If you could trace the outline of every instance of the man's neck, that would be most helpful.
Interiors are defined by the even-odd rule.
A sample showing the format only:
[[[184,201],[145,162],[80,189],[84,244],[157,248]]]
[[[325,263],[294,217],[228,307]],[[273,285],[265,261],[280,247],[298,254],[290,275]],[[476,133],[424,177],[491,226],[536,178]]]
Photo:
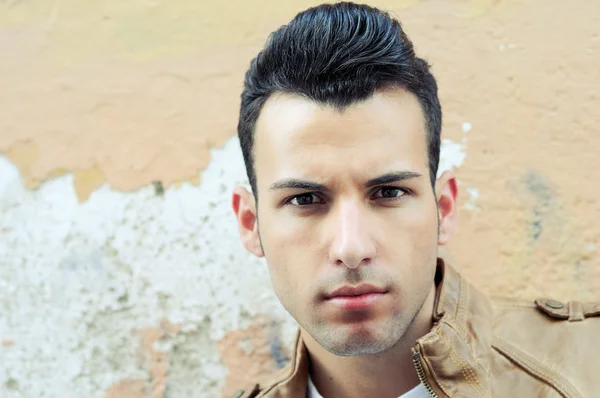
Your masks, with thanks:
[[[435,297],[435,285],[421,309],[401,340],[390,349],[382,353],[345,357],[335,355],[322,348],[306,331],[301,330],[302,336],[308,351],[310,359],[310,372],[312,380],[320,394],[327,398],[345,397],[349,398],[371,396],[387,398],[396,398],[418,385],[419,380],[413,365],[411,347],[415,345],[416,340],[429,332],[432,326],[432,316]]]

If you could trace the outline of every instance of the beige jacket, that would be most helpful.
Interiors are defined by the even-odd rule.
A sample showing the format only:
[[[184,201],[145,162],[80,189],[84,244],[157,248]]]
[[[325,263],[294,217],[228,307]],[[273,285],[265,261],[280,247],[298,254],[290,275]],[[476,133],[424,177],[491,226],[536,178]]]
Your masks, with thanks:
[[[502,299],[489,299],[473,288],[450,266],[439,259],[438,272],[442,282],[438,284],[433,317],[435,323],[430,333],[419,339],[413,348],[413,360],[417,374],[431,397],[448,398],[486,398],[490,397],[523,398],[543,397],[600,398],[600,303],[585,303],[574,301],[566,303],[544,298],[531,301],[521,301]],[[264,383],[254,385],[237,393],[235,398],[306,398],[308,371],[308,356],[302,340],[298,337],[290,364]]]

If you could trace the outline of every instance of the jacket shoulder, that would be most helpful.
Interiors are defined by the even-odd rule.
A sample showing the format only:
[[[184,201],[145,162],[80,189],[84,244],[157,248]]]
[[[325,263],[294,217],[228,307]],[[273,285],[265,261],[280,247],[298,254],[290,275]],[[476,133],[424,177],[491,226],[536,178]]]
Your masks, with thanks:
[[[492,298],[491,302],[493,310],[492,329],[493,334],[508,341],[523,342],[523,344],[527,341],[534,343],[538,353],[547,350],[554,351],[589,343],[596,339],[600,332],[600,302],[586,302],[574,301],[564,302],[549,298],[541,298],[533,300],[518,300],[502,298]],[[593,340],[587,340],[588,337]]]
[[[564,302],[550,298],[540,298],[533,300],[527,300],[498,297],[492,297],[491,302],[494,309],[494,313],[496,318],[504,319],[506,317],[518,319],[522,317],[526,319],[536,319],[541,322],[546,321],[549,325],[556,321],[582,322],[595,317],[597,319],[591,323],[597,327],[600,320],[600,301],[596,302],[590,302],[572,301]]]
[[[493,341],[492,348],[498,357],[496,361],[499,369],[506,369],[502,364],[509,361],[563,392],[563,396],[600,396],[600,385],[596,377],[600,370],[600,363],[597,359],[598,351],[592,348],[595,341],[600,334],[600,302],[561,301],[549,298],[541,298],[531,301],[495,298],[491,300],[494,311],[492,326]]]

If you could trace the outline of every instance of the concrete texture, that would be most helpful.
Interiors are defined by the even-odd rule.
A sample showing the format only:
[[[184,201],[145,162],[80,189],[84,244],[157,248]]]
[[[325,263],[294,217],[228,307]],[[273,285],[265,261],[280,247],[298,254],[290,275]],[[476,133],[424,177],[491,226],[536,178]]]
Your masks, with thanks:
[[[0,397],[81,397],[130,398],[211,397],[232,393],[237,387],[285,364],[295,327],[274,298],[264,263],[248,255],[240,245],[229,205],[231,188],[246,181],[240,150],[234,137],[243,72],[269,32],[315,1],[269,1],[212,3],[177,1],[106,2],[91,4],[67,0],[0,3],[0,164]],[[399,16],[419,53],[434,65],[445,115],[442,168],[454,168],[459,178],[462,213],[458,233],[445,253],[468,278],[488,293],[525,297],[600,299],[600,269],[597,264],[600,229],[593,221],[600,216],[599,186],[593,174],[600,166],[595,149],[600,147],[600,3],[582,0],[568,3],[558,0],[460,0],[394,1],[371,1]]]

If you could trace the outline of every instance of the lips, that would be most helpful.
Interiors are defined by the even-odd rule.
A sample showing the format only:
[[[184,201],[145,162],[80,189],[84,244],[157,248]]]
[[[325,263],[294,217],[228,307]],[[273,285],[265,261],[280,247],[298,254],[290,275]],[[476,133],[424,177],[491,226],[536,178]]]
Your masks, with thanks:
[[[382,294],[388,292],[384,289],[368,284],[363,284],[356,286],[344,286],[337,289],[325,297],[326,299],[330,299],[338,297],[352,297],[364,295],[369,294]]]
[[[353,286],[345,286],[337,289],[325,297],[326,303],[332,305],[345,311],[350,311],[354,312],[359,311],[367,311],[375,307],[386,294],[387,290],[372,285],[364,284],[363,285]]]

